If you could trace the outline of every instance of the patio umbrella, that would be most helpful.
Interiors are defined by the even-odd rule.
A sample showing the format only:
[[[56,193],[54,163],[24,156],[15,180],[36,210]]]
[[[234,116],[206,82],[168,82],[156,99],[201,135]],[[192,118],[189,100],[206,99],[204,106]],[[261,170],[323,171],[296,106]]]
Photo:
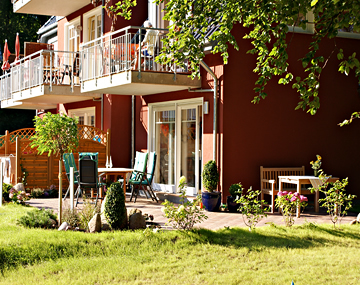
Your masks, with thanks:
[[[6,71],[10,69],[10,65],[8,61],[9,55],[10,57],[10,52],[8,48],[7,40],[5,40],[5,43],[3,57],[3,64],[1,68],[4,71]]]
[[[15,49],[15,53],[16,55],[15,62],[20,60],[20,43],[19,38],[19,34],[18,32],[16,36]]]

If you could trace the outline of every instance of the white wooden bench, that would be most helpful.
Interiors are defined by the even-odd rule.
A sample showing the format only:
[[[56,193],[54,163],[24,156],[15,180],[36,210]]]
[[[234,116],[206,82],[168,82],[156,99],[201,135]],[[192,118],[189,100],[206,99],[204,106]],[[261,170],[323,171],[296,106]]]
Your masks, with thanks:
[[[260,166],[260,172],[261,194],[261,200],[264,200],[264,195],[266,194],[271,196],[271,200],[270,205],[271,213],[274,213],[275,204],[275,200],[279,190],[278,176],[301,176],[305,175],[305,166],[299,167],[266,167]],[[282,189],[290,192],[297,192],[296,185],[292,184],[284,184]]]

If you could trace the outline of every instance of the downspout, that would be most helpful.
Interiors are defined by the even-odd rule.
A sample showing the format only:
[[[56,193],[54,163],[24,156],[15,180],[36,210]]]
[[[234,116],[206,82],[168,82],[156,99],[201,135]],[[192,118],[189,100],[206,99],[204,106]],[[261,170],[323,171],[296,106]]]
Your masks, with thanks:
[[[132,104],[131,109],[132,107],[131,114],[131,167],[135,166],[134,165],[135,159],[135,95],[132,95]]]
[[[101,36],[103,36],[105,32],[105,27],[104,23],[105,19],[105,12],[104,8],[105,4],[105,0],[102,0],[101,17]],[[101,94],[101,130],[104,130],[104,94]]]
[[[213,91],[214,95],[213,96],[214,103],[213,104],[214,108],[213,115],[213,160],[216,161],[217,139],[217,96],[218,80],[215,74],[203,60],[202,61],[201,59],[200,64],[213,78],[214,82],[214,88],[212,89],[208,89],[192,90],[191,91],[189,87],[189,92],[208,92]]]

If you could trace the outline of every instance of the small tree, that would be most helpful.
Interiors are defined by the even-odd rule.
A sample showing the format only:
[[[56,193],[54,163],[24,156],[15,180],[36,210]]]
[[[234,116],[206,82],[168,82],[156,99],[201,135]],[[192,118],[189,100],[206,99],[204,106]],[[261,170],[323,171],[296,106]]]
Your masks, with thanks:
[[[77,125],[78,121],[76,118],[72,118],[65,115],[55,114],[51,114],[50,112],[41,117],[34,117],[35,127],[35,135],[31,139],[31,147],[34,148],[36,147],[39,154],[43,154],[44,152],[48,152],[48,155],[54,154],[55,156],[59,156],[59,222],[61,225],[62,203],[62,157],[65,152],[71,152],[77,148],[79,144],[79,138]]]
[[[252,187],[250,187],[246,194],[241,196],[237,201],[240,205],[239,210],[242,214],[243,220],[246,226],[248,226],[250,231],[255,228],[258,222],[265,217],[267,217],[267,215],[268,214],[264,213],[270,209],[264,208],[263,210],[261,206],[264,201],[258,199],[260,192],[259,190],[252,190]]]
[[[334,182],[327,182],[328,176],[322,172],[319,177],[323,184],[317,188],[311,188],[312,191],[318,190],[325,194],[325,198],[319,199],[319,203],[320,203],[322,207],[326,207],[334,226],[335,229],[337,222],[340,229],[340,224],[343,217],[352,206],[352,201],[357,195],[346,194],[346,190],[345,188],[348,184],[348,177],[342,180],[338,180]]]
[[[168,218],[168,224],[177,229],[188,230],[192,230],[196,223],[200,223],[208,218],[204,213],[204,210],[199,207],[201,200],[201,196],[197,196],[192,202],[186,199],[186,179],[183,175],[180,179],[178,187],[179,187],[180,197],[180,205],[176,206],[171,202],[167,200],[163,203],[164,207],[163,210],[166,218]]]

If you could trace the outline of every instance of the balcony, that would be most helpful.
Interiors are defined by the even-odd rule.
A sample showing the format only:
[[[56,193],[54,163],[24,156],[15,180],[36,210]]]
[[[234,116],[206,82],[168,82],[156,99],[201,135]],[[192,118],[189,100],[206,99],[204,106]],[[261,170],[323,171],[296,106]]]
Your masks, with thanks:
[[[170,65],[161,65],[155,62],[155,58],[159,53],[162,48],[162,38],[166,37],[167,30],[161,29],[153,29],[156,33],[156,41],[151,55],[142,56],[138,46],[146,32],[145,28],[129,26],[98,39],[81,45],[81,63],[82,69],[80,81],[81,85],[81,92],[96,92],[109,94],[130,95],[146,95],[185,90],[189,88],[198,88],[202,85],[199,79],[192,80],[189,76],[190,73],[174,64]]]
[[[12,0],[13,6],[13,11],[16,13],[34,14],[41,15],[46,15],[50,16],[54,15],[59,16],[66,16],[72,13],[89,4],[91,2],[88,0],[75,0],[77,1],[69,0],[58,1],[56,0]]]
[[[80,65],[78,53],[48,50],[41,50],[22,59],[19,62],[11,64],[10,72],[0,77],[0,92],[1,108],[28,109],[47,109],[56,108],[57,104],[62,103],[68,103],[88,100],[100,96],[97,94],[80,92],[79,69]]]

